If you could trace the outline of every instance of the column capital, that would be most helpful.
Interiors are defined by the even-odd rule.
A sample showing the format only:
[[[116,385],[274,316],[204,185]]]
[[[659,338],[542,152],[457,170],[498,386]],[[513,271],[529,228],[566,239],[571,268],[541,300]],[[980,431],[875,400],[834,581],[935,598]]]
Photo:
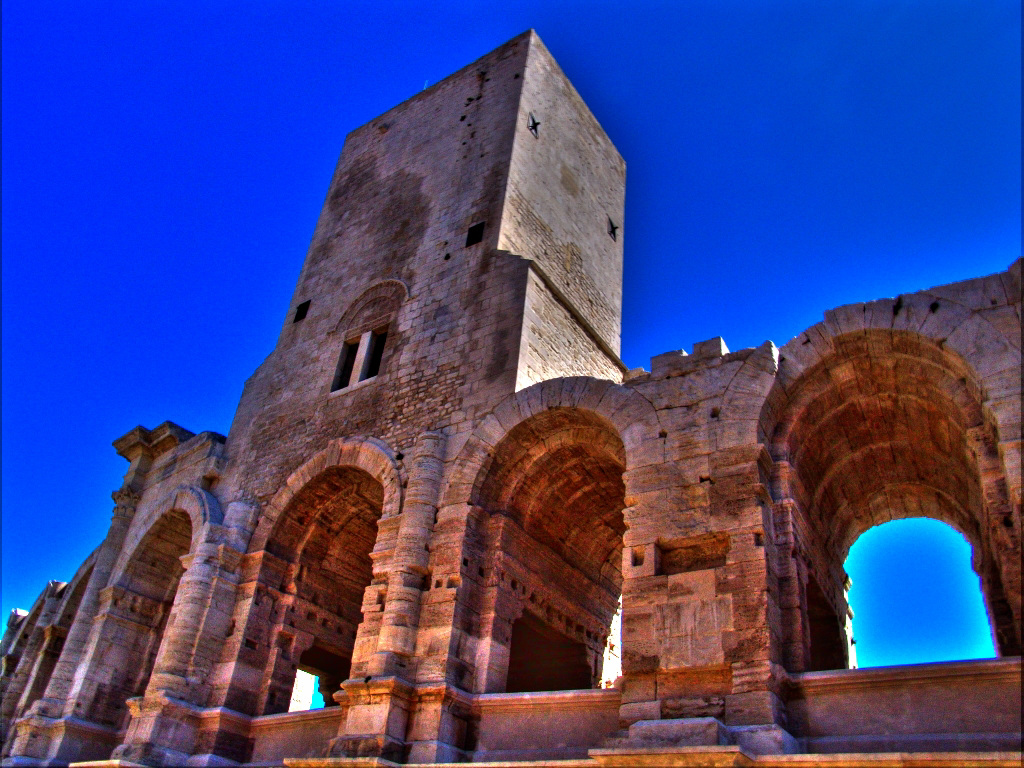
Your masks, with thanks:
[[[111,497],[115,504],[112,517],[115,520],[121,520],[130,521],[133,517],[139,501],[141,499],[141,495],[129,487],[125,486],[111,493]]]

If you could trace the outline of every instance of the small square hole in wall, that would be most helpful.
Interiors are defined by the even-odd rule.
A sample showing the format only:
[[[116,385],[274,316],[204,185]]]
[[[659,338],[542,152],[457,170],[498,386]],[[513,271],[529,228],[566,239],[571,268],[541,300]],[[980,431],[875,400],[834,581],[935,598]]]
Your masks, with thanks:
[[[295,312],[293,319],[293,324],[303,320],[307,315],[312,300],[306,300],[297,306]]]
[[[480,222],[469,227],[466,240],[466,247],[472,246],[481,242],[483,238],[483,234],[485,226],[485,222]]]

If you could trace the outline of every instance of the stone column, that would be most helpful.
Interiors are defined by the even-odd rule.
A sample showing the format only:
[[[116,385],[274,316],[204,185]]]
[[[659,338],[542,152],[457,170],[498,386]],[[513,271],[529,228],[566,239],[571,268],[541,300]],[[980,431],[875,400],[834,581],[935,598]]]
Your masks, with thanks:
[[[378,637],[377,650],[368,668],[370,675],[363,680],[350,680],[342,684],[350,703],[346,718],[330,748],[331,755],[372,756],[394,759],[403,756],[410,712],[416,705],[409,660],[415,652],[421,598],[428,573],[429,554],[427,546],[434,523],[442,476],[445,439],[441,433],[427,432],[418,440],[410,462],[409,480],[394,553],[389,570],[387,593]]]
[[[238,578],[237,571],[242,554],[225,544],[207,540],[199,544],[195,551],[181,558],[185,571],[179,583],[173,606],[145,693],[132,707],[132,718],[124,743],[115,749],[112,757],[132,761],[180,765],[192,754],[198,729],[197,711],[207,705],[211,690],[210,679],[231,623]],[[218,531],[206,530],[207,537]]]
[[[429,552],[427,548],[435,517],[443,472],[445,436],[438,432],[428,432],[419,438],[410,462],[409,477],[397,542],[390,569],[387,594],[378,641],[378,652],[370,668],[373,674],[393,674],[407,677],[406,662],[415,652],[420,606],[428,570]]]
[[[82,707],[76,696],[82,685],[85,669],[80,664],[87,648],[100,602],[100,593],[106,586],[123,545],[140,496],[132,489],[130,479],[138,470],[137,462],[133,462],[133,471],[129,472],[124,486],[112,494],[115,505],[109,530],[96,555],[92,572],[61,652],[43,696],[33,704],[25,718],[16,725],[17,732],[10,755],[60,761],[66,758],[87,760],[96,757],[106,757],[110,746],[105,739],[97,737],[98,727],[77,728],[75,719],[54,729],[56,719],[79,718]]]

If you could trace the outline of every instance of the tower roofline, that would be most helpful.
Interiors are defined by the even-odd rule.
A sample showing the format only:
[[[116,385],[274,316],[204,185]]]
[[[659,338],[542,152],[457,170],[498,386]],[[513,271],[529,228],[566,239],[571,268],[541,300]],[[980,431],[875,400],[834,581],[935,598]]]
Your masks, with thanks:
[[[346,139],[366,128],[376,121],[394,112],[404,109],[410,104],[422,99],[427,98],[442,85],[449,80],[457,77],[463,73],[476,67],[485,59],[491,56],[496,52],[511,45],[526,40],[531,46],[535,41],[547,50],[534,29],[530,28],[490,50],[469,64],[450,73],[436,82],[356,127],[346,134]]]

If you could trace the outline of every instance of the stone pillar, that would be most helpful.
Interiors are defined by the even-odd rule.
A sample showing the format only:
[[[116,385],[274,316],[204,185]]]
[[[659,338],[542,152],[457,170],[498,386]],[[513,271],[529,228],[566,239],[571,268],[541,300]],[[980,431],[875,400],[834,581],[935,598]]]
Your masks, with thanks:
[[[706,519],[706,528],[692,534],[665,536],[669,521],[652,513],[651,507],[627,509],[626,518],[630,523],[623,549],[623,693],[619,719],[632,741],[684,745],[712,745],[725,738],[755,754],[793,751],[795,743],[785,728],[785,712],[779,695],[781,670],[773,664],[769,617],[774,610],[765,531],[771,529],[770,498],[758,471],[759,444],[719,449],[707,459],[707,475],[697,475],[708,506],[692,510]],[[629,471],[625,477],[628,498],[634,492]],[[708,717],[716,720],[715,728],[708,727]]]
[[[407,763],[447,763],[468,762],[473,754],[465,750],[469,733],[472,710],[470,696],[459,689],[444,683],[438,683],[417,687],[416,715],[407,737],[409,751]]]
[[[375,654],[368,667],[369,676],[362,680],[350,680],[342,684],[350,702],[346,717],[330,749],[331,755],[372,756],[393,759],[403,757],[410,710],[415,704],[414,690],[411,685],[413,673],[408,664],[415,651],[421,599],[428,573],[429,553],[427,547],[433,527],[443,472],[445,438],[441,433],[427,432],[418,440],[410,462],[409,479],[395,549],[388,572],[388,585]]]
[[[108,757],[113,733],[103,734],[106,729],[89,724],[79,728],[79,712],[81,708],[76,695],[81,687],[85,670],[80,664],[86,652],[100,604],[100,593],[106,586],[123,545],[139,499],[129,480],[140,468],[135,460],[123,487],[112,494],[115,505],[109,530],[96,555],[92,572],[61,652],[43,696],[33,704],[25,718],[16,725],[17,731],[10,755],[60,762]],[[56,728],[58,718],[67,721]]]
[[[410,462],[409,477],[397,542],[389,570],[388,587],[378,641],[378,651],[370,669],[372,674],[395,674],[408,678],[406,663],[415,651],[420,605],[428,571],[429,552],[427,548],[435,517],[443,472],[445,436],[438,432],[428,432],[419,438]]]
[[[133,701],[131,721],[123,744],[114,749],[113,757],[131,761],[174,765],[184,763],[194,748],[199,723],[195,712],[207,705],[211,690],[210,678],[230,626],[238,580],[237,570],[242,555],[230,546],[207,540],[199,544],[195,551],[181,558],[185,571],[179,583],[174,603],[144,696]],[[218,531],[206,530],[207,536]]]

